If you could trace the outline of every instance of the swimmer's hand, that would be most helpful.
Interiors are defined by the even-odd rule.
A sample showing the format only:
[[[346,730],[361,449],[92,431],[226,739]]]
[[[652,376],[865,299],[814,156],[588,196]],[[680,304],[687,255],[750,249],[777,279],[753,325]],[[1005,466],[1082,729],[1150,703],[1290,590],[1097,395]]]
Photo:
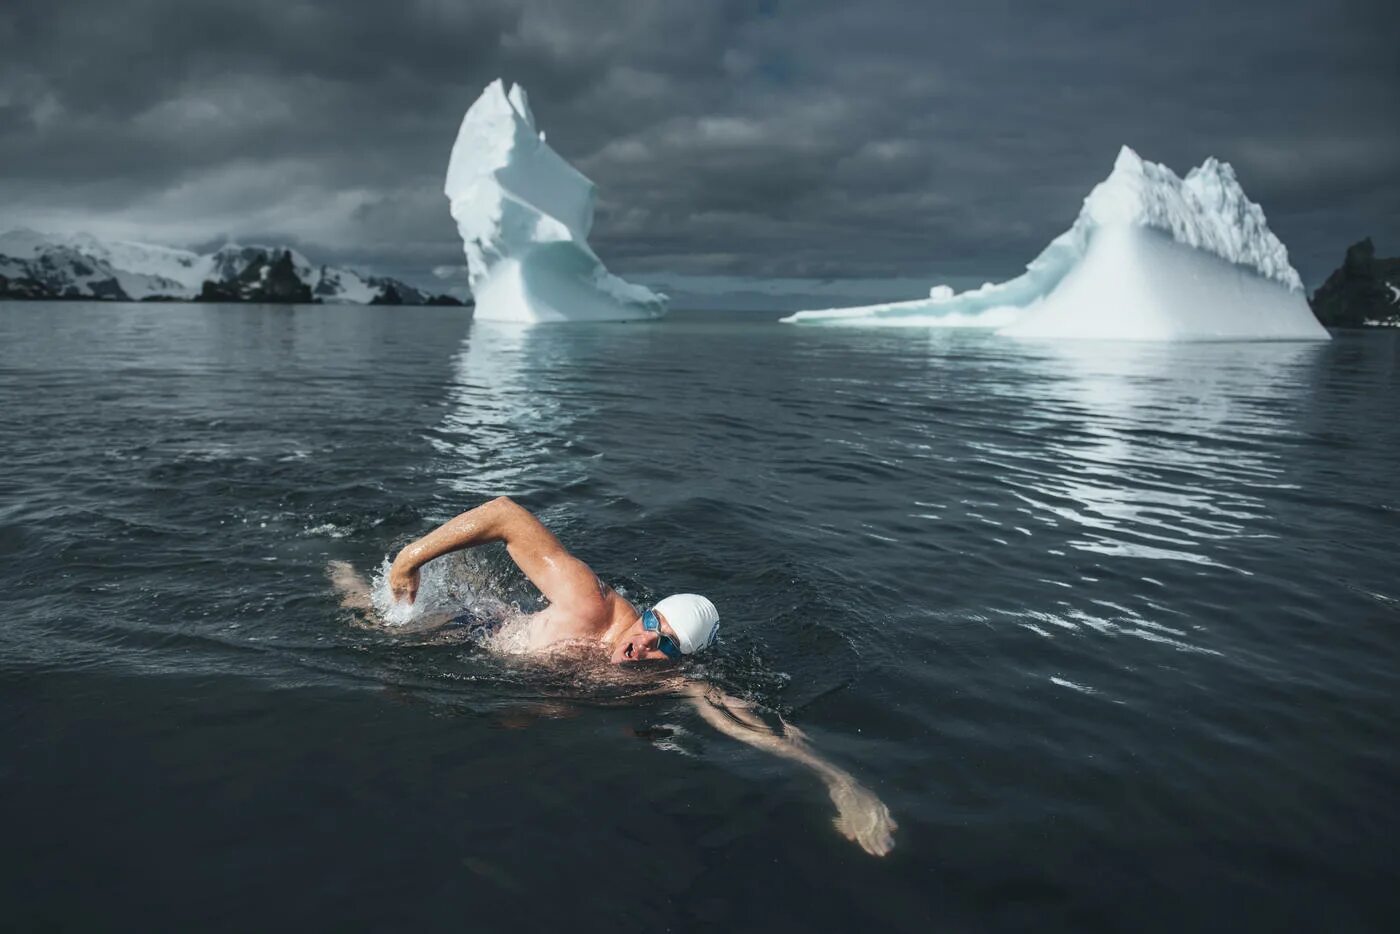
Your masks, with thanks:
[[[411,604],[415,600],[419,589],[420,581],[419,569],[406,555],[407,549],[399,553],[390,569],[388,577],[388,585],[395,601],[403,600]]]
[[[828,784],[830,796],[838,811],[834,824],[838,831],[848,839],[856,843],[866,852],[875,856],[886,856],[894,847],[893,833],[898,826],[885,805],[875,795],[848,776],[841,776]]]

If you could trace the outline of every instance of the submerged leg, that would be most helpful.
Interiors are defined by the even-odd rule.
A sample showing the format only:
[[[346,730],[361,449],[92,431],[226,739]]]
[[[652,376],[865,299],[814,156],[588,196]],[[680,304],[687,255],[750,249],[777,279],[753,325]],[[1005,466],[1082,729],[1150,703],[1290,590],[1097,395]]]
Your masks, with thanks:
[[[327,566],[327,575],[332,585],[340,596],[342,607],[363,612],[373,612],[373,606],[368,585],[360,575],[347,561],[330,561]]]
[[[327,566],[327,576],[340,598],[340,607],[353,611],[355,625],[364,628],[387,629],[398,635],[415,635],[440,629],[454,619],[454,613],[441,611],[426,613],[405,624],[389,627],[377,617],[368,585],[361,575],[346,561],[330,561]]]

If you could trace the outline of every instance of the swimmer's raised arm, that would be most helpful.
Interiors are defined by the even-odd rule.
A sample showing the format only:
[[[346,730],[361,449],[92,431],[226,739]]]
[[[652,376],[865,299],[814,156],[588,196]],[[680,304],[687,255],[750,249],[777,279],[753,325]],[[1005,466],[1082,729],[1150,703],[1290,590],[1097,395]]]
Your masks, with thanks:
[[[607,612],[606,597],[598,578],[586,564],[569,553],[555,536],[531,513],[504,495],[457,516],[401,550],[389,571],[389,585],[395,597],[412,601],[416,596],[419,584],[419,569],[428,562],[448,553],[495,542],[504,542],[512,559],[552,604],[567,612],[588,617]]]
[[[691,682],[683,689],[704,719],[714,728],[739,741],[806,766],[822,779],[837,810],[835,825],[838,831],[872,855],[884,856],[894,848],[893,834],[897,827],[886,806],[850,774],[816,753],[805,734],[779,717],[783,732],[779,733],[760,718],[749,703],[731,696],[711,685]]]

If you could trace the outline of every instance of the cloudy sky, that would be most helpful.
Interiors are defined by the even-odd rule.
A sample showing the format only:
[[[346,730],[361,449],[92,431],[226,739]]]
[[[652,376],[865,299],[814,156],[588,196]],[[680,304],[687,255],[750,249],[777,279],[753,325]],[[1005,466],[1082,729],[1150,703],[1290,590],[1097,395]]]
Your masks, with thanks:
[[[1337,264],[1347,243],[1369,233],[1384,255],[1400,254],[1400,60],[1393,15],[1377,0],[1131,3],[1124,0],[773,2],[526,0],[63,0],[7,0],[0,14],[0,226],[79,231],[203,248],[226,240],[292,242],[314,258],[432,282],[432,268],[461,263],[461,250],[440,189],[461,113],[495,76],[524,84],[550,144],[600,186],[593,245],[613,271],[694,294],[741,288],[780,295],[813,291],[818,278],[833,295],[876,298],[921,295],[933,282],[972,283],[1013,274],[1067,225],[1124,142],[1181,173],[1210,154],[1231,162],[1312,287]]]

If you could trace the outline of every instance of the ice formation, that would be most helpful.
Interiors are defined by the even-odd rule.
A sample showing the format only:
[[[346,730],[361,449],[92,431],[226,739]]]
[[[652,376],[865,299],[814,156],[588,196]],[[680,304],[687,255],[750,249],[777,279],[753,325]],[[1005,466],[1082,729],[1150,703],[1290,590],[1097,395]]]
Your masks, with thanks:
[[[1181,180],[1168,167],[1143,160],[1126,145],[1119,153],[1111,175],[1091,191],[1071,229],[1053,240],[1019,277],[957,294],[944,285],[933,288],[928,299],[862,307],[798,312],[782,320],[798,324],[984,327],[1023,337],[1155,340],[1329,339],[1309,308],[1298,274],[1289,263],[1286,248],[1269,229],[1260,206],[1247,199],[1230,166],[1211,157]]]
[[[464,244],[477,319],[518,321],[621,320],[655,317],[665,312],[665,296],[610,275],[586,241],[593,221],[594,184],[557,154],[537,129],[523,88],[516,84],[507,92],[499,78],[487,87],[465,115],[452,151],[444,189]]]

